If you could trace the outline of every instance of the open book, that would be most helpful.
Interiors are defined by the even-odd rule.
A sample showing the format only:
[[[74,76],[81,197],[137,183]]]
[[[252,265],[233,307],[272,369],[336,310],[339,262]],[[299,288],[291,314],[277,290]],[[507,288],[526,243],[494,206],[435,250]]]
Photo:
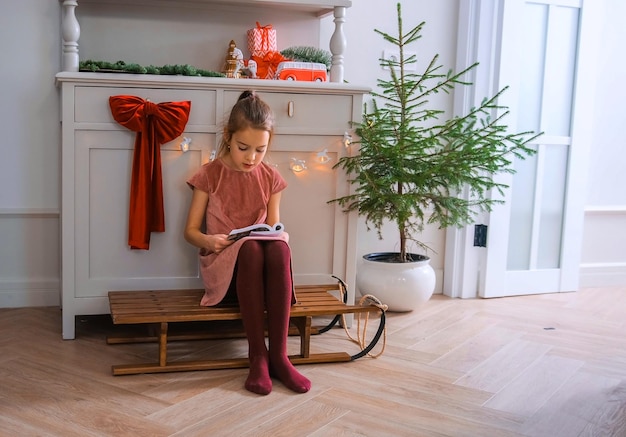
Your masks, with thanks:
[[[279,222],[274,225],[273,227],[266,224],[255,224],[242,228],[233,230],[229,233],[228,240],[237,240],[244,237],[251,236],[266,236],[270,237],[277,236],[283,233],[284,229],[284,225]]]

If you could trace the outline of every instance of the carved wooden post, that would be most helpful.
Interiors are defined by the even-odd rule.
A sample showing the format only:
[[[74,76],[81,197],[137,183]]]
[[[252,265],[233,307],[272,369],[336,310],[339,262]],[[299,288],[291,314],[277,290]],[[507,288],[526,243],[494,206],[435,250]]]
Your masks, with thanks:
[[[80,26],[75,14],[75,9],[78,5],[77,0],[63,0],[62,23],[63,51],[62,56],[62,70],[65,71],[77,72],[79,69],[79,63],[78,40],[80,36]]]
[[[346,7],[340,6],[334,7],[334,17],[335,29],[330,41],[330,48],[332,55],[332,61],[330,73],[330,82],[343,82],[344,72],[344,68],[343,61],[347,43],[343,28],[345,21]]]

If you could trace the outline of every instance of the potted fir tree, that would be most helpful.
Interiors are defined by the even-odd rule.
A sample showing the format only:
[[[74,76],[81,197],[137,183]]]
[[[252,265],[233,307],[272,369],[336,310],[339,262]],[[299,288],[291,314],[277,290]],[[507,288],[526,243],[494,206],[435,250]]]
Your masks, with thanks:
[[[357,283],[362,293],[373,293],[393,310],[404,311],[413,309],[416,304],[431,297],[434,287],[434,275],[427,255],[410,253],[409,242],[426,252],[428,247],[416,237],[428,223],[443,228],[454,226],[461,227],[471,223],[477,212],[490,210],[496,201],[489,195],[492,190],[502,191],[507,186],[493,181],[492,175],[500,171],[512,172],[511,159],[515,156],[522,158],[535,152],[527,144],[537,136],[529,132],[509,133],[503,119],[509,111],[497,104],[504,89],[461,116],[445,117],[444,111],[432,107],[429,101],[436,93],[452,91],[457,85],[470,86],[463,77],[478,64],[472,65],[460,72],[443,72],[436,54],[421,73],[410,71],[408,65],[417,63],[416,55],[406,57],[406,47],[421,37],[422,23],[404,33],[400,3],[397,3],[398,34],[394,36],[375,29],[386,41],[396,46],[399,59],[380,59],[380,64],[389,74],[378,82],[381,92],[372,92],[372,102],[364,106],[363,121],[356,125],[358,154],[341,158],[335,166],[347,172],[354,189],[352,194],[331,200],[341,206],[345,212],[355,211],[364,218],[368,228],[375,228],[382,239],[381,229],[386,222],[394,223],[399,233],[399,251],[365,255],[364,265],[358,267]],[[408,275],[426,279],[426,286],[407,285],[407,278],[398,270],[409,270]],[[380,270],[384,266],[393,270],[393,278],[382,278]],[[405,294],[421,287],[424,296],[409,296]],[[396,295],[381,297],[384,287]],[[362,272],[368,265],[377,269],[374,273]],[[458,195],[466,188],[471,194],[469,198]],[[364,284],[365,278],[375,282],[371,285]]]

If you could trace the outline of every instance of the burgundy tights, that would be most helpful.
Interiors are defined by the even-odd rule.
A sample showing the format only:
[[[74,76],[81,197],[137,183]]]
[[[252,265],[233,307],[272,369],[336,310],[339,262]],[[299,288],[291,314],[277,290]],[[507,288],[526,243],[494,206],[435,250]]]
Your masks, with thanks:
[[[270,373],[290,389],[299,393],[304,393],[310,390],[311,384],[309,380],[298,372],[288,359],[287,352],[287,342],[292,294],[292,283],[290,267],[290,249],[284,241],[264,240],[248,240],[241,246],[238,257],[235,281],[238,299],[244,327],[248,340],[250,369],[245,385],[246,389],[255,393],[265,395],[271,393],[272,385]],[[269,352],[265,343],[264,313],[267,309]]]

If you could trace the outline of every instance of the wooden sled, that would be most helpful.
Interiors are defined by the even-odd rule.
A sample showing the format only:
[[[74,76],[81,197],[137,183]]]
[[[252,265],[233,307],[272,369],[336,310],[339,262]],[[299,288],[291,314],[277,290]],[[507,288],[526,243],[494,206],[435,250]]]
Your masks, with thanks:
[[[248,367],[248,358],[242,358],[202,360],[192,361],[168,360],[167,341],[182,340],[239,337],[244,336],[241,332],[237,335],[217,332],[207,332],[181,336],[168,335],[169,323],[192,322],[228,321],[241,320],[241,315],[237,305],[220,305],[213,307],[202,307],[199,303],[204,291],[200,289],[188,289],[186,290],[162,290],[110,291],[108,295],[112,320],[115,325],[153,324],[157,327],[155,336],[125,337],[107,337],[107,344],[133,343],[151,341],[158,341],[158,360],[152,363],[112,365],[112,375],[128,375],[132,374],[189,371]],[[363,305],[349,305],[345,303],[347,293],[342,293],[343,301],[334,296],[330,291],[345,290],[344,281],[338,280],[339,284],[296,286],[296,293],[298,301],[291,309],[290,321],[300,339],[300,353],[289,357],[293,364],[306,364],[353,361],[365,355],[376,345],[384,329],[385,319],[384,310],[373,304]],[[359,353],[352,355],[345,352],[317,353],[310,353],[310,342],[312,334],[320,334],[330,329],[341,319],[342,314],[380,313],[380,322],[376,333],[368,345]],[[335,316],[331,323],[322,328],[312,327],[312,317]]]

